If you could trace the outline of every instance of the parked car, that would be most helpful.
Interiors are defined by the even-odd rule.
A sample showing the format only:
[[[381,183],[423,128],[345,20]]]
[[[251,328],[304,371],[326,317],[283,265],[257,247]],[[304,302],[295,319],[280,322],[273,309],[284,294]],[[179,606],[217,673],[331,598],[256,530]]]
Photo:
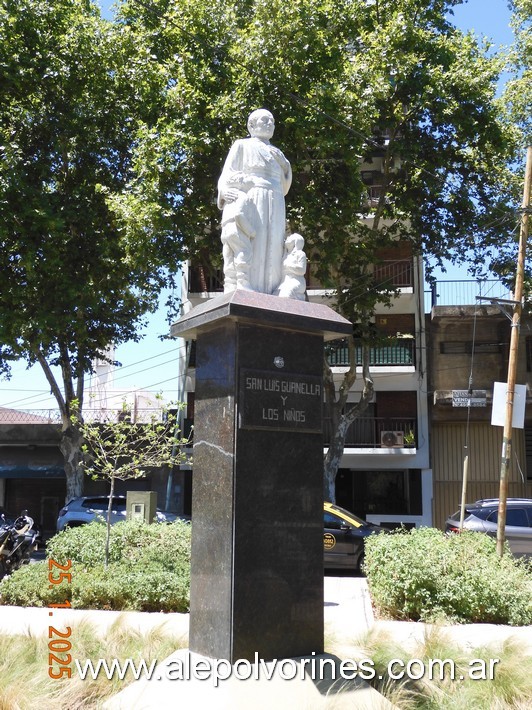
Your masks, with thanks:
[[[532,557],[532,499],[508,498],[507,503],[505,537],[513,554],[517,557]],[[481,499],[472,504],[466,504],[464,518],[464,529],[482,532],[496,538],[499,500],[495,499]],[[460,532],[460,523],[461,511],[460,509],[446,520],[445,531],[451,533]]]
[[[109,503],[109,496],[85,496],[72,499],[60,510],[57,522],[57,530],[60,531],[68,526],[72,527],[89,523],[99,518],[105,521]],[[126,520],[126,496],[113,496],[113,500],[111,514],[111,524]],[[156,516],[158,522],[172,522],[178,519],[176,515],[169,513],[165,513],[157,509]]]
[[[369,535],[382,532],[388,532],[384,528],[360,519],[352,513],[330,502],[324,502],[324,567],[329,569],[342,568],[349,568],[354,570],[363,571],[364,553],[364,541]]]

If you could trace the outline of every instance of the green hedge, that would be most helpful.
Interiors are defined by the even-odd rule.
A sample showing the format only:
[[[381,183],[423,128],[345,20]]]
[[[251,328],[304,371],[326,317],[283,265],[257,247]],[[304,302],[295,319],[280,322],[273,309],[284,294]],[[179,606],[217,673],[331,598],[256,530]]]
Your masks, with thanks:
[[[376,535],[366,539],[365,570],[373,602],[379,612],[388,617],[433,622],[441,621],[465,623],[495,623],[515,625],[527,625],[532,623],[532,575],[528,566],[517,560],[507,551],[501,559],[496,553],[496,541],[483,533],[465,532],[448,536],[438,530],[429,527],[410,530],[398,530],[389,535]]]
[[[189,607],[190,573],[190,524],[178,521],[170,524],[147,524],[133,521],[117,523],[111,529],[109,567],[104,567],[105,526],[98,523],[68,529],[54,536],[47,544],[47,558],[62,564],[71,563],[71,584],[66,580],[50,588],[48,577],[48,561],[25,566],[6,578],[0,586],[0,603],[24,606],[42,606],[69,601],[74,608],[177,612],[187,612]],[[56,578],[60,572],[55,568],[53,573]]]

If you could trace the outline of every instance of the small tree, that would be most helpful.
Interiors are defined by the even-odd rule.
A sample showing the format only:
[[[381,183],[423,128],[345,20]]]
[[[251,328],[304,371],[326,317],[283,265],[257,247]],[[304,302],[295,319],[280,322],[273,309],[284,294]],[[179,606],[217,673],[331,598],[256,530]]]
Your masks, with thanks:
[[[148,469],[188,462],[188,457],[182,448],[189,441],[179,436],[176,416],[165,408],[153,414],[147,422],[134,422],[125,402],[116,422],[74,422],[79,427],[84,440],[82,447],[84,471],[94,480],[108,479],[110,483],[109,502],[106,519],[107,529],[105,552],[105,567],[108,563],[112,504],[116,480],[127,480],[145,477]]]

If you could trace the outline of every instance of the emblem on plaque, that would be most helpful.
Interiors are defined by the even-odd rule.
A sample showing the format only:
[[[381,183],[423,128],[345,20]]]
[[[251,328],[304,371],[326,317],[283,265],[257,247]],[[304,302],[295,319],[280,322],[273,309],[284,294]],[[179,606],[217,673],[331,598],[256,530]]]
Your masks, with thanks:
[[[335,547],[336,543],[336,538],[330,533],[324,533],[324,548],[325,550],[329,550]]]
[[[285,363],[284,362],[284,358],[281,356],[276,356],[274,359],[274,365],[278,368],[283,368]]]

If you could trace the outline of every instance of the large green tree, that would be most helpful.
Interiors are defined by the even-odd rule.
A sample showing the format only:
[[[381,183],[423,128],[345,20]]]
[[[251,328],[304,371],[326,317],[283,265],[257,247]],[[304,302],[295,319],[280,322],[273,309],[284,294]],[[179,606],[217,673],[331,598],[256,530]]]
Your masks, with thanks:
[[[197,261],[219,264],[219,216],[215,204],[216,182],[230,143],[242,135],[249,110],[265,105],[277,118],[276,141],[292,163],[294,178],[287,205],[291,227],[304,235],[313,274],[333,292],[336,305],[369,343],[376,304],[391,298],[394,290],[373,280],[380,251],[407,240],[415,253],[430,257],[432,266],[448,258],[457,262],[469,259],[474,271],[485,270],[515,224],[512,206],[514,179],[506,167],[514,149],[514,133],[495,98],[495,86],[502,63],[472,36],[458,31],[449,17],[460,0],[376,0],[367,3],[342,0],[243,0],[221,3],[125,0],[119,20],[131,29],[169,71],[165,108],[153,143],[180,158],[172,167],[182,198],[179,207],[190,255]],[[346,399],[357,375],[353,361],[342,383],[327,372],[327,399],[336,432],[325,463],[328,496],[334,499],[334,481],[349,424],[362,412],[373,392],[369,369],[365,366],[363,395],[353,408]],[[361,162],[378,153],[382,161],[380,197],[369,203],[360,171]],[[141,205],[144,185],[137,183],[135,197]],[[160,168],[160,158],[146,165],[149,172]]]
[[[519,144],[520,150],[515,163],[522,179],[527,146],[532,145],[532,0],[512,0],[509,5],[513,11],[511,25],[514,31],[515,39],[509,55],[507,67],[510,77],[506,84],[503,100],[508,109],[512,120],[520,135]],[[502,245],[496,261],[496,269],[513,290],[515,282],[519,230],[516,230],[514,240]],[[525,292],[528,310],[532,307],[531,301],[532,285],[532,271],[529,259],[525,263]]]
[[[515,41],[510,58],[510,68],[513,74],[507,85],[504,98],[508,102],[512,117],[515,122],[522,131],[523,136],[522,145],[525,147],[532,144],[532,0],[512,0],[510,6],[513,11],[511,24],[515,34]]]
[[[18,359],[41,364],[62,415],[61,448],[65,462],[68,498],[82,494],[83,480],[79,464],[81,433],[73,418],[81,421],[84,378],[96,356],[105,357],[106,346],[137,338],[137,329],[146,313],[155,309],[159,292],[169,281],[181,255],[175,221],[175,195],[152,174],[145,188],[150,191],[136,220],[136,228],[124,229],[124,200],[141,165],[135,147],[148,135],[153,116],[158,116],[165,99],[159,67],[131,33],[102,20],[97,6],[89,0],[2,0],[0,7],[0,277],[2,293],[0,300],[0,363],[3,374],[9,376],[9,362]]]

